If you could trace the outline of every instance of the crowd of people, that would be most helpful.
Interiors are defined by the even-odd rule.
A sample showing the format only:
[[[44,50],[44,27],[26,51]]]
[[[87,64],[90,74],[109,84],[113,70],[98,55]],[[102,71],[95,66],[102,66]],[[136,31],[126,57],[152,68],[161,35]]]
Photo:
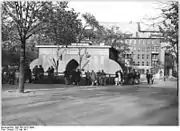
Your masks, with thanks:
[[[10,66],[10,65],[6,67],[3,67],[2,72],[2,83],[4,84],[8,83],[12,85],[13,85],[19,82],[19,79],[20,75],[18,66]],[[24,77],[25,75],[24,79],[25,83],[27,80],[30,84],[32,81],[32,74],[30,69],[28,65],[27,67],[24,68]]]
[[[32,83],[33,80],[35,84],[37,82],[35,81],[42,80],[43,80],[44,74],[44,70],[42,66],[43,65],[37,65],[33,68],[32,72],[29,66],[26,66],[24,69],[24,82]],[[8,66],[4,68],[3,67],[2,74],[2,82],[3,84],[8,83],[13,85],[19,82],[19,75],[20,77],[19,68],[16,66]]]
[[[135,70],[135,69],[131,70],[128,70],[123,72],[121,71],[117,71],[116,74],[115,81],[115,85],[130,84],[139,84],[140,82],[140,72]]]
[[[71,71],[65,71],[64,73],[65,83],[68,84],[79,85],[82,80],[85,84],[86,85],[105,85],[107,84],[106,73],[103,71],[105,70],[103,70],[96,72],[93,70],[90,72],[91,71],[86,71],[86,73],[84,69],[80,70],[81,69],[75,69]]]
[[[81,69],[75,69],[71,72],[65,71],[64,74],[65,82],[66,84],[70,84],[79,85],[80,81],[85,81],[85,85],[103,85],[101,86],[106,85],[112,83],[116,84],[114,85],[132,84],[139,84],[140,82],[140,72],[139,72],[135,70],[128,71],[124,71],[124,72],[120,70],[116,72],[115,71],[115,76],[110,76],[110,74],[105,73],[104,70],[100,70],[97,72],[96,73],[93,69],[90,73],[90,71],[86,71],[85,73],[84,69],[80,70]],[[110,79],[110,78],[114,78],[115,79]]]
[[[65,84],[67,84],[80,85],[82,82],[82,80],[84,84],[82,85],[101,85],[101,86],[110,84],[114,83],[117,87],[118,85],[131,84],[139,84],[140,82],[140,72],[134,69],[125,71],[118,70],[120,71],[115,72],[115,76],[110,76],[110,74],[105,73],[104,70],[100,70],[97,72],[96,73],[93,69],[91,72],[87,70],[86,72],[84,69],[81,70],[77,68],[73,70],[64,72],[64,78]],[[44,74],[45,72],[42,66],[43,65],[36,65],[32,70],[28,67],[26,67],[24,71],[25,75],[24,81],[27,82],[32,83],[32,81],[35,83],[40,80],[43,80],[44,78]],[[8,68],[2,70],[2,82],[5,83],[13,84],[18,83],[20,73],[19,75],[19,73],[18,68],[8,66]],[[54,69],[52,65],[51,67],[49,67],[47,71],[49,83],[53,83],[54,77]],[[151,71],[147,70],[146,72],[146,76],[147,82],[148,84],[152,83],[153,85],[154,80],[153,75]]]

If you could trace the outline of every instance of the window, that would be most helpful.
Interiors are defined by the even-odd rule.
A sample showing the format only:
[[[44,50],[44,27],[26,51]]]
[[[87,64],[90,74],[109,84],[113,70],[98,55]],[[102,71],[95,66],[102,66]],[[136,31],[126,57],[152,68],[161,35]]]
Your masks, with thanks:
[[[145,47],[142,47],[142,52],[145,52]]]
[[[147,55],[147,59],[149,59],[149,55]]]
[[[138,65],[139,67],[140,63],[138,60]]]
[[[156,50],[155,49],[154,45],[153,47],[152,45],[152,51]]]
[[[144,54],[142,54],[142,59],[144,59]]]
[[[149,66],[149,62],[147,62],[146,65]]]
[[[142,66],[144,66],[144,62],[142,62]]]
[[[140,55],[139,53],[137,59],[140,59]]]
[[[159,52],[159,48],[160,47],[156,46],[156,52]]]

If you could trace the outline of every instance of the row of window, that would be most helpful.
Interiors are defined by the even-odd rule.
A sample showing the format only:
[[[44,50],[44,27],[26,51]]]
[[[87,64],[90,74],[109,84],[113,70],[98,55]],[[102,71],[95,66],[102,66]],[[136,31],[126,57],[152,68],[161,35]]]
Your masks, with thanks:
[[[159,52],[159,48],[161,47],[158,46],[154,46],[150,47],[145,47],[137,48],[135,46],[133,50],[135,51],[142,52],[148,52],[152,51]]]
[[[147,66],[151,65],[148,63],[150,62],[146,62],[146,65],[145,64],[145,62],[143,60],[141,66]],[[134,60],[133,64],[137,66],[140,66],[140,62],[138,60],[137,65]]]
[[[137,59],[140,59],[140,54],[138,54],[137,57]],[[149,59],[149,55],[147,53],[146,58],[146,59]],[[144,59],[145,57],[144,53],[143,55],[142,53],[142,59]]]
[[[158,55],[152,55],[152,59],[158,59]],[[149,59],[150,57],[150,55],[148,53],[146,56],[146,59]],[[144,59],[145,59],[145,53],[144,55],[143,53],[141,58]],[[140,55],[139,53],[137,56],[137,59],[140,59]]]

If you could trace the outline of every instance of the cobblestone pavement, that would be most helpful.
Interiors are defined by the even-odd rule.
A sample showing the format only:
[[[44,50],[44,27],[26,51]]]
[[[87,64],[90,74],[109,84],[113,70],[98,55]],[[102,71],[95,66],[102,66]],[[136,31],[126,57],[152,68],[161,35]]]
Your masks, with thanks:
[[[153,85],[154,88],[149,88],[149,85],[144,84],[140,85],[132,86],[123,86],[121,87],[117,86],[95,87],[64,87],[59,88],[59,85],[29,85],[27,87],[33,86],[32,88],[26,89],[26,93],[22,94],[17,93],[14,89],[10,91],[4,90],[2,92],[2,125],[46,125],[50,126],[71,125],[135,125],[178,125],[178,101],[176,83],[169,83],[170,87],[163,88],[169,84],[166,83],[162,84],[162,82]],[[50,89],[46,88],[47,89],[42,88],[45,86],[49,86]],[[38,90],[37,88],[41,86]]]

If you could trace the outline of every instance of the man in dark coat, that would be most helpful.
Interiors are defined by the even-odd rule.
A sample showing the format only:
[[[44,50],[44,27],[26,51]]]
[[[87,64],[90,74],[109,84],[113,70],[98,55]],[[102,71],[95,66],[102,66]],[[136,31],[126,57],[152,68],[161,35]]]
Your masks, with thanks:
[[[27,79],[30,84],[32,81],[32,73],[29,67],[29,65],[25,70],[25,82]]]
[[[150,84],[150,74],[148,69],[146,72],[147,83]]]
[[[79,85],[80,83],[81,77],[81,73],[80,69],[77,69],[76,74],[76,85]]]
[[[53,66],[51,66],[50,73],[50,78],[52,83],[53,83],[54,77],[54,70]]]
[[[41,80],[43,79],[44,75],[44,70],[41,64],[39,68],[39,74],[40,72],[39,76]]]
[[[102,77],[100,69],[97,73],[97,81],[98,85],[101,85],[101,75]]]
[[[70,77],[69,79],[69,74],[67,70],[65,71],[64,72],[64,80],[66,85],[69,85],[69,81]]]
[[[77,73],[76,75],[76,70],[74,70],[76,69],[72,70],[71,75],[71,82],[72,84],[76,84],[76,79]]]
[[[86,73],[86,85],[90,85],[91,81],[90,82],[91,78],[90,73],[88,70]]]

